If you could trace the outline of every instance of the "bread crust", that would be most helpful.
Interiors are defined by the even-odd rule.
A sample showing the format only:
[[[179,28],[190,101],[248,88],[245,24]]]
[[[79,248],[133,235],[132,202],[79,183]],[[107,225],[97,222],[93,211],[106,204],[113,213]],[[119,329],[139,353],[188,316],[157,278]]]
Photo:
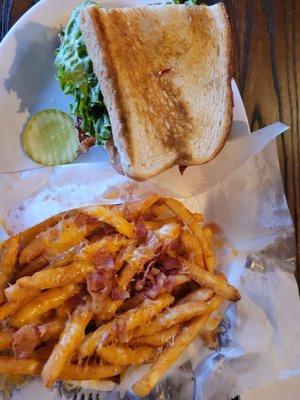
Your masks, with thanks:
[[[176,151],[176,156],[171,159],[165,158],[163,162],[154,168],[141,170],[137,165],[137,159],[147,156],[147,152],[142,153],[141,149],[137,150],[137,146],[133,139],[131,121],[133,117],[126,107],[126,90],[124,90],[124,79],[119,81],[120,70],[115,65],[117,61],[113,56],[110,30],[116,29],[116,20],[120,21],[120,25],[125,22],[122,19],[122,8],[115,11],[104,11],[94,6],[90,6],[83,10],[80,17],[81,28],[88,51],[92,59],[95,73],[99,81],[100,86],[112,125],[113,143],[118,152],[121,166],[125,175],[137,180],[145,180],[166,170],[175,165],[181,164],[190,166],[207,163],[217,156],[224,146],[231,131],[232,121],[233,97],[231,87],[231,82],[233,73],[232,52],[232,40],[229,20],[224,4],[218,3],[218,16],[222,18],[225,25],[224,34],[224,45],[227,49],[228,55],[224,68],[227,78],[226,92],[227,110],[222,119],[226,119],[226,123],[219,134],[217,148],[207,156],[198,159],[191,154],[187,146],[185,151],[185,141],[183,133],[193,130],[189,125],[191,118],[179,93],[175,92],[173,86],[168,83],[167,87],[162,87],[162,91],[166,90],[172,93],[173,103],[171,113],[175,110],[176,114],[172,122],[179,125],[178,129],[174,136],[170,135],[162,152],[172,150]],[[166,118],[167,110],[162,109],[160,119]],[[139,117],[147,123],[145,113],[141,112]],[[136,10],[148,9],[148,7],[137,7]],[[158,82],[164,82],[164,86],[169,81],[165,79]],[[181,9],[185,12],[187,6],[175,6],[185,8]],[[132,41],[138,41],[139,37],[133,37]],[[151,83],[149,79],[149,89],[151,92]],[[133,101],[138,101],[139,93],[137,92],[137,98]],[[153,139],[153,146],[157,143]],[[192,6],[196,7],[206,7],[204,6]]]

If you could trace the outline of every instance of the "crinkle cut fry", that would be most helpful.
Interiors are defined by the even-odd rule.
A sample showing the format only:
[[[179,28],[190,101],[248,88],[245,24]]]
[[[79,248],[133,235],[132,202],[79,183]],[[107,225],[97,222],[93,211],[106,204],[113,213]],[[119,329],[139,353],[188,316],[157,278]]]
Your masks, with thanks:
[[[10,238],[3,243],[0,248],[0,305],[4,300],[4,290],[14,273],[17,260],[18,256],[20,240],[20,235],[17,235]]]
[[[79,305],[72,315],[70,319],[66,324],[65,328],[60,337],[59,341],[53,350],[49,358],[44,366],[41,374],[43,382],[46,387],[51,387],[61,374],[65,366],[70,360],[72,356],[84,338],[86,327],[93,315],[91,311],[89,311],[87,305]]]
[[[165,203],[169,209],[175,213],[180,218],[190,231],[199,241],[199,243],[203,251],[204,258],[204,262],[206,267],[209,271],[214,271],[216,264],[216,259],[214,254],[210,247],[204,234],[203,233],[202,229],[199,224],[195,219],[193,215],[183,204],[176,200],[170,198],[166,198]]]
[[[215,296],[210,303],[209,310],[204,315],[194,318],[187,327],[182,330],[175,338],[173,342],[166,348],[165,348],[152,365],[150,369],[142,378],[142,379],[135,383],[132,388],[135,394],[142,397],[146,396],[163,376],[166,372],[182,353],[185,349],[197,336],[206,324],[207,321],[211,313],[219,307],[223,300],[222,298]]]
[[[227,299],[227,300],[236,302],[240,299],[240,295],[237,289],[228,283],[223,274],[217,273],[211,273],[208,271],[199,268],[194,264],[186,260],[182,260],[183,269],[185,273],[192,277],[199,285],[202,285],[211,289],[217,294]]]
[[[100,348],[115,338],[120,334],[120,329],[127,331],[134,329],[135,327],[148,321],[168,306],[174,301],[174,297],[169,294],[160,295],[157,300],[151,300],[147,299],[137,307],[129,310],[117,317],[113,320],[102,325],[93,332],[87,335],[78,352],[80,356],[85,357],[91,356],[95,351],[97,347]]]

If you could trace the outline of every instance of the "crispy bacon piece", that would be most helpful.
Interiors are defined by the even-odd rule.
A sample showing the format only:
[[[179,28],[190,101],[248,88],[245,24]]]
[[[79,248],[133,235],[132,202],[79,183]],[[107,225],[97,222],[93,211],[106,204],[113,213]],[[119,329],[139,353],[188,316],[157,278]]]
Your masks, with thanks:
[[[115,228],[107,224],[103,224],[103,226],[90,234],[88,237],[89,242],[93,243],[93,242],[101,240],[103,237],[111,235],[115,233],[116,232]]]
[[[41,344],[41,338],[38,329],[35,325],[23,325],[18,331],[13,334],[13,344],[12,346],[15,358],[22,359],[29,358],[32,354],[34,350],[37,346]]]
[[[83,304],[84,300],[81,295],[76,295],[67,299],[64,304],[66,305],[66,306],[70,311],[71,314],[80,304]]]
[[[110,295],[111,299],[114,300],[123,300],[129,297],[129,293],[121,288],[117,286],[116,286],[114,287],[113,287],[111,292]]]
[[[162,266],[163,270],[167,272],[176,271],[177,274],[180,269],[181,267],[181,263],[179,259],[169,256],[171,255],[165,254],[159,260]]]
[[[110,254],[100,251],[98,251],[93,258],[93,262],[95,266],[95,271],[90,273],[86,276],[87,287],[88,291],[92,297],[93,301],[92,307],[94,312],[100,312],[103,303],[103,299],[107,297],[110,293],[112,289],[115,278],[114,260]]]
[[[148,230],[145,224],[144,225],[144,220],[143,218],[139,218],[136,224],[136,237],[139,243],[143,243],[147,240],[148,236]]]

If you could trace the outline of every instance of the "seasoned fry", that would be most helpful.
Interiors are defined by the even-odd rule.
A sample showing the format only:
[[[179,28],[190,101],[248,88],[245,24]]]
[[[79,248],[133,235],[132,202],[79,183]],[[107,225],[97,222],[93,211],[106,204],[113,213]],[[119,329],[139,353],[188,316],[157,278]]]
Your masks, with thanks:
[[[87,273],[94,271],[94,266],[92,263],[81,261],[83,262],[75,262],[67,266],[53,269],[46,269],[35,273],[33,276],[20,278],[16,283],[19,287],[24,288],[40,290],[62,286],[70,282],[77,283],[83,282]]]
[[[151,320],[154,316],[158,314],[164,309],[174,302],[174,298],[171,294],[166,293],[161,295],[155,300],[145,299],[143,303],[139,306],[133,309],[129,310],[115,319],[114,324],[115,333],[119,340],[125,340],[128,336],[129,331],[131,331],[135,328],[142,325]],[[102,345],[98,344],[98,348]]]
[[[129,243],[129,240],[121,234],[113,234],[115,235],[106,236],[99,240],[93,243],[87,245],[82,248],[79,253],[75,256],[74,260],[82,261],[83,260],[91,260],[94,255],[99,251],[104,251],[113,254],[117,253],[121,248]]]
[[[25,359],[21,360],[8,356],[0,356],[0,374],[15,375],[36,375],[40,373],[42,366],[42,362],[37,359]]]
[[[85,380],[97,380],[109,378],[120,374],[124,370],[124,366],[118,365],[109,365],[105,364],[93,365],[85,365],[83,366],[79,365],[69,364],[64,367],[58,378],[65,380],[76,380],[80,381]]]
[[[184,259],[182,262],[185,272],[193,278],[198,284],[203,285],[213,290],[217,294],[227,299],[228,300],[236,302],[240,299],[240,295],[237,289],[227,283],[226,278],[225,280],[221,274],[214,274],[199,268],[194,264]]]
[[[206,238],[201,228],[191,212],[185,208],[183,204],[174,199],[168,198],[165,199],[165,203],[169,209],[173,211],[184,223],[191,232],[198,240],[201,247],[203,251],[204,259],[205,264],[207,269],[210,271],[215,269],[216,263],[215,255],[210,248]]]
[[[189,344],[194,340],[208,320],[210,314],[217,308],[218,308],[223,299],[216,297],[211,302],[210,306],[206,313],[202,316],[195,317],[184,330],[176,336],[174,341],[165,349],[161,353],[153,364],[150,369],[142,378],[142,379],[135,383],[132,388],[135,394],[142,397],[147,395],[170,367],[182,353]]]
[[[11,331],[7,331],[3,330],[5,331],[0,331],[0,351],[10,348],[13,340],[13,334]]]
[[[129,219],[132,220],[136,220],[141,216],[147,213],[149,210],[160,198],[157,194],[153,194],[142,200],[129,203],[126,203],[120,206],[116,206],[115,210],[120,210],[124,217]]]
[[[58,343],[54,348],[49,358],[44,366],[41,374],[43,382],[46,387],[51,387],[55,381],[61,374],[65,366],[70,360],[72,356],[84,338],[85,329],[92,317],[92,313],[88,310],[86,305],[82,306],[78,306],[67,323],[64,330],[61,335]]]
[[[141,364],[150,360],[154,357],[156,353],[156,349],[150,346],[141,345],[136,347],[132,348],[126,345],[112,345],[104,347],[99,349],[98,353],[101,358],[109,363],[113,364],[122,365],[134,365]]]
[[[32,261],[21,269],[17,271],[14,277],[16,280],[20,278],[25,276],[29,276],[39,271],[48,265],[48,259],[42,255]]]
[[[217,349],[219,345],[217,333],[217,331],[215,331],[205,330],[201,332],[201,338],[204,345],[208,348],[213,349]]]
[[[8,301],[12,302],[23,303],[36,295],[39,291],[38,289],[32,289],[20,287],[17,283],[13,285],[12,285],[5,289],[5,295]]]
[[[7,284],[13,276],[14,270],[18,255],[20,239],[20,235],[12,237],[2,244],[0,248],[0,303],[4,302],[4,290]]]
[[[46,341],[54,339],[59,337],[65,326],[65,321],[62,319],[57,317],[50,321],[38,326],[38,330],[42,341],[46,342]]]
[[[178,302],[177,304],[182,304],[191,301],[206,301],[210,299],[213,295],[214,293],[211,289],[207,288],[199,288],[201,289],[197,289],[191,292],[179,301]]]
[[[152,230],[156,230],[160,228],[164,225],[173,223],[177,223],[179,222],[177,217],[173,216],[173,217],[149,221],[145,221],[145,224],[148,229]]]
[[[108,341],[109,343],[110,335],[112,335],[113,323],[111,322],[107,322],[92,332],[87,335],[86,336],[83,342],[80,346],[78,350],[78,354],[82,357],[87,357],[92,355],[95,351],[98,345],[98,343],[105,343],[105,345]]]
[[[202,314],[206,312],[208,308],[208,304],[202,301],[189,301],[166,310],[151,321],[147,324],[141,325],[131,334],[131,338],[139,337],[149,335],[151,335],[164,329],[185,321],[189,320],[194,317]]]
[[[136,344],[141,344],[148,345],[154,347],[159,347],[163,346],[168,343],[181,331],[183,326],[180,324],[176,324],[178,325],[175,325],[170,328],[165,329],[153,334],[146,336],[138,337],[131,340],[130,343],[135,345]]]
[[[86,357],[92,355],[98,346],[99,349],[118,336],[126,334],[137,326],[146,322],[153,318],[156,315],[173,302],[174,297],[169,294],[163,294],[156,300],[151,300],[147,299],[139,306],[129,310],[112,321],[102,325],[97,329],[86,337],[78,351],[81,356]]]
[[[20,306],[20,303],[16,302],[7,302],[0,306],[0,321],[2,321],[12,314],[16,311],[17,311]]]
[[[43,292],[39,295],[34,298],[16,312],[10,319],[10,324],[15,327],[20,328],[22,325],[39,322],[40,316],[44,314],[48,311],[55,308],[64,302],[68,298],[73,296],[79,292],[79,287],[75,284],[68,284],[68,285],[58,288],[48,290]]]
[[[186,250],[189,254],[189,258],[197,265],[202,268],[204,268],[203,253],[198,241],[193,235],[188,232],[182,232],[181,238],[184,246]]]
[[[94,206],[92,207],[87,207],[82,209],[82,213],[83,212],[92,217],[98,220],[106,223],[112,226],[120,233],[124,235],[129,238],[132,238],[134,235],[134,229],[132,225],[124,218],[120,215],[107,208],[104,206]]]
[[[155,217],[160,218],[168,218],[174,216],[174,213],[164,204],[156,204],[151,207],[151,212]]]

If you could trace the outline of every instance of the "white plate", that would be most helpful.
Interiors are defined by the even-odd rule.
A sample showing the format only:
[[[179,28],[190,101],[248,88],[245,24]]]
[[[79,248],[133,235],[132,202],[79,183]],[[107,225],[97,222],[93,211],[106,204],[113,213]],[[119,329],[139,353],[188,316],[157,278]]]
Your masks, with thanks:
[[[0,109],[1,125],[0,172],[6,172],[17,171],[41,167],[25,155],[20,144],[20,135],[29,116],[45,108],[57,108],[67,112],[72,98],[63,94],[55,78],[54,59],[54,51],[58,44],[58,33],[64,25],[67,18],[75,6],[81,2],[80,0],[43,0],[30,9],[12,28],[0,45]],[[234,129],[239,130],[239,134],[249,133],[248,123],[244,107],[236,85],[233,82],[235,108],[234,113]],[[89,152],[88,156],[84,155],[77,161],[107,161],[107,154],[102,148],[98,147]],[[147,4],[147,1],[136,0],[130,1],[118,1],[105,2],[111,6],[115,5],[136,5]]]

